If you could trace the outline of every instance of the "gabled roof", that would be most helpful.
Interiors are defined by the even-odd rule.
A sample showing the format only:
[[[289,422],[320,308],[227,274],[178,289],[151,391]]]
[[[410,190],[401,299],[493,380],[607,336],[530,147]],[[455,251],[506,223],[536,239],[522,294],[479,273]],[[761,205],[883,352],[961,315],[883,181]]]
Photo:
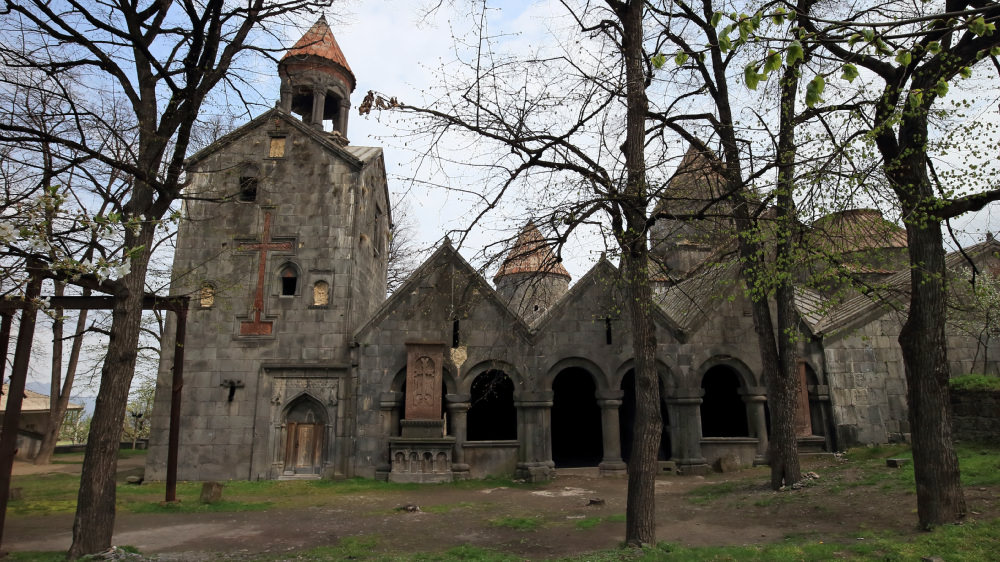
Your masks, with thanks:
[[[480,295],[489,302],[498,308],[507,319],[526,340],[530,337],[530,330],[523,320],[510,309],[478,271],[462,257],[447,238],[433,254],[411,273],[407,279],[375,312],[367,322],[355,331],[353,340],[358,341],[391,314],[408,295],[418,288],[421,281],[431,276],[438,267],[451,264],[463,273],[475,284]]]
[[[21,413],[33,413],[48,412],[50,408],[50,400],[49,396],[25,389],[21,409]],[[7,401],[9,389],[9,385],[5,384],[2,387],[3,396],[0,396],[0,412],[5,412],[7,407]],[[67,411],[83,410],[83,406],[71,403],[67,405]]]
[[[897,225],[883,218],[882,213],[876,209],[861,208],[841,211],[828,214],[813,222],[810,234],[810,241],[826,251],[845,253],[886,248],[907,248],[907,236],[905,230]]]
[[[617,279],[620,275],[620,271],[603,255],[600,260],[563,295],[561,299],[550,308],[531,326],[535,335],[541,333],[573,304],[582,298],[590,287],[595,286],[602,291],[613,291],[616,284],[607,282],[608,279]],[[662,310],[657,308],[653,310],[655,321],[670,331],[671,335],[679,341],[684,341],[686,336],[682,329]]]
[[[277,108],[273,108],[266,112],[189,157],[186,161],[186,166],[191,167],[221,149],[233,143],[255,129],[265,126],[271,121],[280,121],[285,125],[310,138],[329,152],[341,158],[358,171],[368,163],[382,155],[382,149],[378,147],[342,146],[326,133]]]
[[[556,275],[571,279],[570,275],[563,265],[559,263],[534,223],[529,221],[521,231],[514,245],[508,253],[500,268],[494,277],[494,282],[503,277],[509,275],[523,273],[534,273]]]
[[[353,91],[356,79],[351,69],[324,16],[320,17],[314,24],[282,58],[281,61],[295,57],[317,56],[343,68],[352,80],[351,88]]]
[[[850,299],[830,310],[815,326],[814,332],[818,335],[828,335],[834,332],[845,333],[854,328],[858,327],[891,310],[903,310],[908,304],[911,275],[910,269],[905,269],[887,278],[883,283],[884,289],[868,295],[860,295]],[[945,267],[949,270],[958,268],[966,264],[966,255],[973,258],[1000,251],[1000,242],[994,239],[990,239],[965,248],[964,253],[960,251],[951,252],[945,258]]]
[[[724,263],[701,267],[701,271],[679,283],[668,288],[657,299],[665,314],[683,331],[689,333],[697,330],[708,317],[710,312],[742,286],[739,260],[731,260]]]
[[[814,335],[816,327],[822,319],[830,302],[819,293],[807,287],[799,286],[794,286],[794,307],[800,317]]]

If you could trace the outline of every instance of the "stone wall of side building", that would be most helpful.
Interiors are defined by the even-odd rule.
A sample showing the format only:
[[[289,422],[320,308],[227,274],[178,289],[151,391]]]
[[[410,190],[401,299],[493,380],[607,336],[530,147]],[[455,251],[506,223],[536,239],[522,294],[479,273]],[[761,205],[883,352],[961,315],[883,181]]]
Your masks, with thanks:
[[[952,409],[952,426],[953,438],[958,441],[982,442],[995,444],[1000,442],[1000,390],[986,391],[958,390],[952,389],[950,394]]]

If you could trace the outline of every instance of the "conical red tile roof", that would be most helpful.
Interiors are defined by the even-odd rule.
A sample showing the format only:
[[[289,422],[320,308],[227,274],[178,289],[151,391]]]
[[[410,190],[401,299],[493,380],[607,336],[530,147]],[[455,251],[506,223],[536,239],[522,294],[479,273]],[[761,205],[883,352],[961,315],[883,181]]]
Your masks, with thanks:
[[[535,273],[559,275],[570,279],[571,277],[567,270],[558,262],[538,229],[533,222],[529,222],[521,231],[515,244],[511,249],[496,275],[494,277],[494,282],[507,275],[522,273]]]
[[[282,58],[282,61],[294,56],[300,56],[313,55],[330,61],[342,67],[355,79],[352,71],[324,16],[321,16],[316,22]]]

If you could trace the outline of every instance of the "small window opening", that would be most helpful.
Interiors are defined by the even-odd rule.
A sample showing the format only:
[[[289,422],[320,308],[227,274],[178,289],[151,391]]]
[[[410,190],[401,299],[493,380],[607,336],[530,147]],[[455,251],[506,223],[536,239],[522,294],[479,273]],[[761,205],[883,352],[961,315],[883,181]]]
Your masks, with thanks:
[[[251,202],[256,201],[258,189],[258,169],[254,166],[249,165],[243,167],[239,180],[239,200],[245,202]]]
[[[452,332],[452,348],[458,348],[460,345],[460,322],[457,318],[453,321]]]
[[[533,310],[534,312],[538,312],[539,310],[539,304],[538,306],[537,304],[533,306]]]
[[[324,281],[318,281],[313,288],[313,304],[316,306],[326,306],[329,302],[329,284]]]
[[[605,328],[606,344],[610,346],[613,342],[612,327],[611,318],[605,318]]]
[[[213,286],[206,283],[201,287],[199,299],[201,308],[211,308],[214,304],[215,294],[215,290]]]
[[[283,158],[285,154],[286,137],[273,137],[270,139],[269,152],[269,158]]]
[[[281,274],[281,295],[286,296],[293,296],[296,294],[297,286],[297,273],[294,267],[289,265],[282,269]]]

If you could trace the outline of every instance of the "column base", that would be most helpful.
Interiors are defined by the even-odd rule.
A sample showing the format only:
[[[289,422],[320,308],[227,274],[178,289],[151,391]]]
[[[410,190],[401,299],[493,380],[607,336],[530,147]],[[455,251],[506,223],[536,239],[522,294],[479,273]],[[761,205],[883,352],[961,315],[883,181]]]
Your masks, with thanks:
[[[452,469],[453,479],[456,481],[463,480],[467,480],[471,478],[471,473],[469,464],[464,464],[452,463]]]
[[[623,478],[627,476],[627,464],[620,460],[609,460],[607,461],[603,461],[598,465],[599,471],[599,476],[603,477],[618,478]]]
[[[524,480],[528,482],[543,482],[552,480],[555,475],[555,470],[548,463],[542,462],[537,462],[533,463],[518,463],[515,472],[515,478]]]
[[[711,466],[707,464],[706,460],[703,458],[692,458],[688,459],[676,459],[677,469],[677,473],[683,475],[703,475],[712,472]]]

